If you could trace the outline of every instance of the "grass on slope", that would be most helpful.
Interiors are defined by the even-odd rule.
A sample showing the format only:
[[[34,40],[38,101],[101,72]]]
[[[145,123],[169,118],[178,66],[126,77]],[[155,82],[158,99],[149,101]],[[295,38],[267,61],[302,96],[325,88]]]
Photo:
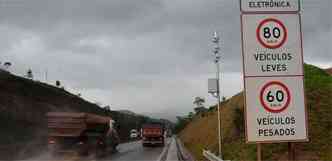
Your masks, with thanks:
[[[307,101],[309,128],[309,136],[310,142],[306,143],[296,143],[296,151],[297,159],[316,160],[332,160],[332,151],[331,147],[332,139],[332,94],[332,77],[323,70],[311,65],[305,65],[305,90]],[[222,114],[223,143],[223,155],[224,159],[237,160],[256,160],[256,144],[245,144],[244,131],[243,110],[244,108],[242,92],[238,95],[234,96],[222,105],[221,116]],[[180,137],[184,143],[193,154],[197,160],[203,160],[202,151],[203,148],[211,150],[216,153],[218,148],[217,139],[217,112],[211,112],[205,117],[195,117],[192,122],[188,124],[184,130],[180,132]],[[287,143],[282,143],[278,144],[263,144],[263,159],[268,160],[282,160],[287,159]]]

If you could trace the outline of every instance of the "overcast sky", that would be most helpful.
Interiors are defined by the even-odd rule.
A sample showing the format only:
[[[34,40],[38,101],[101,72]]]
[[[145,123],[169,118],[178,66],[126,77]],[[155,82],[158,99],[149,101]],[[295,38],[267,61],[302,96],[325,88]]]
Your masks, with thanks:
[[[204,97],[207,101],[206,105],[212,105],[215,100],[207,93],[207,78],[215,76],[215,67],[213,63],[212,45],[211,40],[213,32],[217,30],[221,35],[222,53],[222,95],[229,97],[239,92],[243,89],[241,74],[242,64],[240,48],[240,13],[238,0],[91,0],[0,0],[0,62],[9,61],[13,63],[11,71],[22,76],[28,68],[32,69],[36,79],[45,81],[44,74],[47,70],[49,83],[55,84],[55,80],[61,80],[65,87],[76,93],[80,92],[83,97],[93,102],[99,102],[105,105],[110,104],[113,109],[126,109],[141,113],[148,113],[152,116],[162,116],[168,118],[187,113],[193,109],[192,101],[195,96]],[[303,0],[302,7],[302,15],[304,42],[304,57],[306,62],[325,68],[332,66],[331,40],[332,36],[331,0]]]

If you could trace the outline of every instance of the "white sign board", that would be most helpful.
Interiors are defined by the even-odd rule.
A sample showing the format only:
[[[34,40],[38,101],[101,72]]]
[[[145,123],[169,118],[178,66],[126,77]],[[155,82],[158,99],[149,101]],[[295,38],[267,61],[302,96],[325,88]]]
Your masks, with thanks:
[[[306,141],[308,140],[306,111],[304,98],[303,77],[303,66],[301,22],[299,11],[300,11],[300,0],[240,0],[241,16],[242,46],[243,65],[244,69],[245,94],[246,142],[277,142]]]
[[[241,16],[242,26],[242,43],[244,66],[245,66],[244,71],[245,76],[272,76],[295,75],[303,75],[303,69],[302,46],[300,26],[300,18],[299,14],[244,14]]]
[[[245,79],[246,97],[245,96],[246,106],[246,116],[247,142],[257,142],[296,141],[307,141],[306,118],[306,114],[304,101],[303,76],[299,77],[250,77]]]
[[[214,78],[210,79],[208,79],[208,93],[217,93],[218,91],[218,80]]]
[[[241,11],[244,12],[298,12],[300,8],[300,5],[299,0],[241,0]]]

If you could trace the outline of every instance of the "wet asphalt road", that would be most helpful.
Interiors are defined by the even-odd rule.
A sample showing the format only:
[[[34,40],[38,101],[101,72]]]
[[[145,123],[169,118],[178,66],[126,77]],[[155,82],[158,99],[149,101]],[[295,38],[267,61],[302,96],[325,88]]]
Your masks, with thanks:
[[[141,141],[137,141],[126,143],[121,144],[117,147],[118,151],[117,153],[111,154],[103,158],[96,158],[95,156],[81,157],[73,155],[66,155],[54,158],[55,157],[50,157],[48,153],[44,153],[39,156],[31,158],[22,159],[21,161],[157,161],[162,153],[164,149],[172,139],[168,138],[164,147],[160,146],[148,147],[143,147],[141,143]]]
[[[162,152],[164,147],[159,146],[151,147],[143,147],[141,143],[141,141],[134,141],[136,142],[125,143],[118,146],[118,152],[110,156],[103,159],[98,159],[98,161],[155,161],[158,159]],[[170,139],[168,139],[167,142],[170,141]],[[165,147],[167,145],[166,143]]]

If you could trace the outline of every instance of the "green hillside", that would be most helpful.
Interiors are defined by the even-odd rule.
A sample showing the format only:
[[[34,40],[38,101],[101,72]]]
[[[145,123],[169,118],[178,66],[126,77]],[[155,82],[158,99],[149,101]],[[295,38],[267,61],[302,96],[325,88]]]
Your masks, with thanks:
[[[305,65],[305,92],[307,100],[307,104],[309,127],[309,137],[310,141],[307,143],[295,143],[297,160],[332,160],[332,96],[332,77],[323,70],[311,65]],[[221,113],[222,117],[223,139],[223,158],[233,160],[256,160],[256,144],[245,144],[243,112],[244,106],[242,93],[234,96],[222,104],[222,108]],[[215,110],[207,113],[205,117],[194,117],[190,123],[180,132],[180,137],[184,143],[198,160],[203,160],[202,149],[209,149],[216,153],[218,148],[217,139],[217,114]],[[263,160],[287,160],[287,143],[281,143],[279,144],[263,144]]]

